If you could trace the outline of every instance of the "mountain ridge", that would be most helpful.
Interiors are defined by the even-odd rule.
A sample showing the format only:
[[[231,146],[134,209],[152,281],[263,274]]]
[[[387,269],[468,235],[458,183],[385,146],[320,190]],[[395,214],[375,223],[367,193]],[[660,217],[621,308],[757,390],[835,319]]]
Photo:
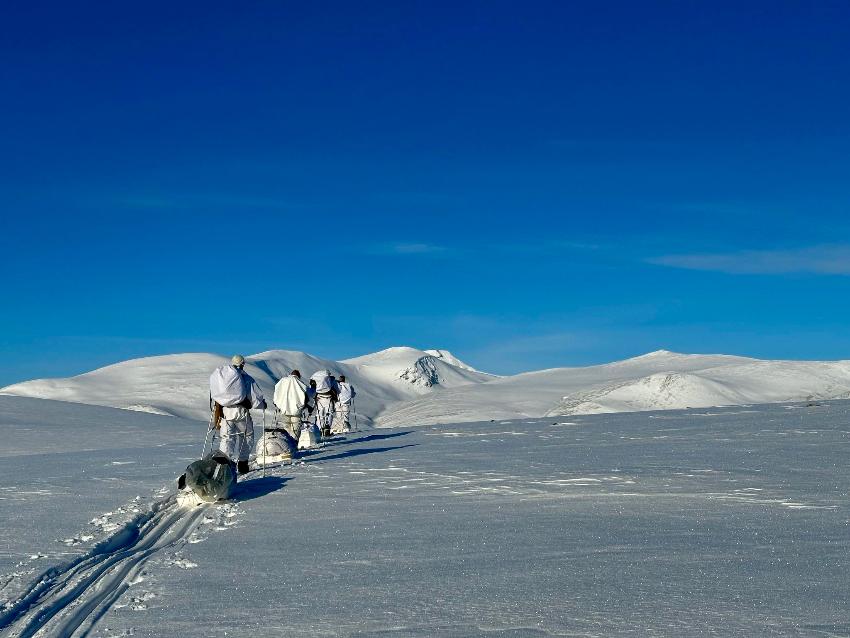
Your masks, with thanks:
[[[208,378],[213,369],[229,362],[229,357],[212,353],[183,353],[138,358],[112,364],[72,377],[39,379],[13,384],[0,389],[0,394],[67,401],[205,420],[208,415]],[[274,383],[297,368],[307,377],[320,368],[348,376],[356,386],[358,397],[356,405],[365,424],[371,424],[373,418],[390,404],[414,398],[437,389],[489,380],[492,376],[475,371],[469,366],[459,367],[416,348],[393,348],[348,360],[336,361],[293,350],[270,350],[246,356],[246,371],[254,377],[268,398],[272,397]]]
[[[319,368],[346,375],[358,391],[356,403],[359,425],[393,426],[598,413],[674,409],[850,397],[850,361],[800,361],[762,360],[732,355],[687,354],[658,350],[631,358],[593,366],[554,368],[501,377],[478,371],[445,350],[425,350],[400,345],[338,362],[295,350],[269,350],[246,357],[246,368],[270,398],[275,381],[297,368],[307,377]],[[208,417],[208,376],[214,368],[229,361],[228,357],[212,353],[182,353],[126,360],[72,377],[27,381],[0,388],[0,394],[60,400],[204,420]]]

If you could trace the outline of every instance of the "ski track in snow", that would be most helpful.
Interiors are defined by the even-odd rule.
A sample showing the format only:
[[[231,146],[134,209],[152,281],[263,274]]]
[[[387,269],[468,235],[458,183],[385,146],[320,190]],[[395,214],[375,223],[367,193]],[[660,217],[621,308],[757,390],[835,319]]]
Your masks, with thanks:
[[[150,510],[140,514],[90,550],[64,566],[52,567],[41,574],[16,601],[7,605],[0,616],[0,633],[11,638],[27,638],[43,633],[58,637],[87,636],[98,621],[131,585],[139,581],[139,575],[145,563],[163,550],[178,549],[187,543],[200,542],[194,533],[209,506],[186,509],[177,504],[175,496],[170,496],[155,503]],[[175,559],[172,564],[187,569],[197,565],[182,559]]]
[[[826,593],[840,596],[842,580],[829,572],[828,556],[813,550],[804,555],[793,545],[811,534],[802,522],[834,524],[837,517],[845,518],[843,456],[818,461],[819,455],[792,460],[793,472],[780,472],[792,455],[840,449],[849,436],[845,409],[827,419],[823,414],[808,422],[802,415],[783,418],[785,407],[453,425],[329,439],[296,461],[266,468],[267,477],[304,477],[304,491],[313,504],[334,503],[321,512],[333,512],[341,484],[348,496],[340,502],[379,507],[388,513],[399,507],[424,508],[430,515],[421,528],[418,543],[434,537],[423,530],[443,521],[474,521],[489,542],[517,532],[508,514],[494,533],[488,535],[485,514],[503,508],[542,517],[555,531],[566,520],[574,531],[550,543],[548,534],[529,528],[531,548],[539,547],[580,575],[582,566],[635,569],[636,561],[656,559],[654,542],[645,535],[633,538],[619,521],[632,512],[633,521],[650,520],[654,509],[671,521],[686,520],[670,547],[679,557],[698,550],[707,561],[716,561],[718,549],[686,527],[689,511],[697,526],[701,521],[732,521],[730,535],[718,539],[742,542],[736,530],[746,530],[763,516],[785,536],[745,545],[757,557],[763,547],[785,559],[824,557],[820,572],[839,584]],[[46,570],[33,567],[49,556],[28,545],[31,570],[0,577],[0,594],[14,580],[31,583],[4,605],[0,602],[0,637],[115,635],[110,621],[124,625],[122,636],[138,631],[131,623],[143,622],[146,630],[178,625],[158,624],[168,616],[167,597],[174,586],[150,590],[159,567],[179,571],[201,567],[204,552],[192,552],[193,544],[240,525],[241,499],[216,505],[181,508],[169,487],[156,490],[149,506],[138,495],[120,508],[105,504],[84,530],[64,539],[64,530],[53,537],[68,548],[98,543],[66,563]],[[593,606],[596,575],[574,581],[592,584],[569,593],[569,603],[553,597],[541,601],[541,618],[544,610],[554,609],[554,629],[521,624],[534,617],[527,611],[511,619],[511,597],[487,588],[481,598],[448,598],[437,607],[452,620],[441,635],[694,635],[699,620],[719,623],[721,615],[735,610],[722,598],[675,598],[672,607],[658,607],[646,593],[620,599],[627,604],[646,603],[637,621],[616,616],[608,626],[608,613]],[[330,577],[317,572],[304,576],[297,568],[280,594],[296,601],[285,620],[292,635],[431,635],[441,632],[431,623],[428,607],[417,608],[405,618],[392,591],[381,598],[383,574],[409,578],[402,572],[379,567],[424,545],[400,551],[377,541],[314,554],[331,576],[342,565],[350,584],[369,582],[377,601],[373,608],[400,615],[365,628],[349,624],[352,606],[345,600],[321,619],[299,611],[314,603],[298,586]],[[843,616],[810,616],[825,622],[801,624],[810,618],[791,611],[774,634],[789,627],[844,635]],[[633,578],[638,588],[657,585],[658,594],[670,593],[666,578]],[[492,627],[468,622],[485,617],[487,605],[498,602],[506,612],[491,619]],[[434,587],[446,574],[435,568],[423,581],[401,581]],[[382,521],[372,513],[352,516],[357,525]],[[546,558],[537,563],[538,574],[555,579]],[[262,485],[245,485],[245,497],[265,495]],[[822,470],[836,477],[835,489],[824,489]],[[468,590],[465,576],[453,575],[456,592]],[[843,538],[815,530],[816,543]],[[674,582],[690,582],[689,572],[671,572]],[[463,544],[450,557],[473,560]],[[213,635],[212,625],[199,626],[192,635]],[[488,569],[501,560],[479,552]],[[621,563],[588,557],[623,555]],[[378,541],[395,536],[404,526],[391,528]],[[529,597],[550,596],[558,587],[544,589]],[[282,516],[278,529],[288,529],[291,519]],[[623,582],[620,575],[611,575],[614,590]],[[793,463],[816,469],[804,475]],[[40,503],[46,491],[30,491]],[[735,635],[734,627],[711,635]],[[517,609],[528,609],[529,601],[517,601]],[[794,598],[795,604],[811,604],[811,599]],[[579,627],[568,629],[567,613]],[[312,518],[301,523],[301,530],[310,529]],[[748,580],[736,580],[742,592]],[[719,581],[730,574],[716,570]],[[662,621],[648,617],[659,610]],[[534,565],[532,552],[523,554]]]
[[[144,568],[149,562],[182,569],[194,569],[199,565],[183,557],[180,550],[183,546],[204,542],[207,533],[225,531],[239,524],[239,504],[228,501],[189,507],[181,505],[166,486],[157,491],[158,499],[148,509],[143,510],[138,496],[125,505],[94,517],[90,522],[94,533],[81,532],[59,541],[68,547],[76,547],[101,536],[101,540],[88,551],[65,564],[48,568],[35,577],[18,597],[0,606],[0,635],[4,638],[28,638],[47,635],[64,638],[89,636],[111,607],[143,611],[157,594],[143,591],[120,604],[121,597],[133,586],[146,581]],[[32,572],[21,571],[0,576],[0,592],[15,580]],[[285,463],[267,468],[274,475],[278,469],[291,470],[294,464]],[[327,450],[328,442],[317,445],[317,451]],[[29,556],[31,560],[47,558],[45,554]]]

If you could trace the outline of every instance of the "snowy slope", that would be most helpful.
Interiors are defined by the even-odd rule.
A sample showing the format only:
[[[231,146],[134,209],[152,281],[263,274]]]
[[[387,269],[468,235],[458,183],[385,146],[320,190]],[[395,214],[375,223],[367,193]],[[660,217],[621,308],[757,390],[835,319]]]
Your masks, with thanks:
[[[297,367],[306,377],[322,367],[347,376],[357,390],[356,406],[359,426],[375,425],[382,427],[578,414],[686,408],[850,397],[850,362],[765,361],[724,355],[690,355],[661,351],[609,364],[578,368],[563,368],[499,377],[476,371],[446,351],[397,347],[343,361],[332,361],[296,351],[273,350],[248,357],[247,369],[270,397],[275,381]],[[127,361],[72,378],[30,381],[3,388],[0,393],[108,406],[199,419],[208,419],[208,378],[212,369],[228,360],[213,354],[181,354]]]
[[[208,378],[214,368],[229,361],[228,357],[205,353],[190,353],[136,359],[123,362],[70,378],[37,380],[16,384],[0,389],[0,394],[59,400],[206,420],[209,414],[208,397]],[[374,417],[389,405],[424,395],[439,389],[489,381],[494,377],[451,362],[458,360],[448,353],[449,359],[411,348],[391,348],[380,352],[341,362],[319,358],[299,351],[273,350],[246,357],[246,371],[255,378],[268,399],[278,379],[298,368],[306,378],[319,369],[346,375],[357,390],[356,407],[361,425],[368,425]]]
[[[829,362],[764,361],[724,355],[686,355],[662,350],[638,357],[605,365],[547,370],[494,379],[487,384],[450,389],[433,398],[425,397],[392,406],[378,417],[377,425],[386,427],[407,424],[426,424],[529,417],[700,407],[850,397],[850,361]]]
[[[225,357],[212,354],[194,353],[152,357],[130,360],[105,367],[75,377],[34,380],[5,387],[0,392],[12,395],[122,408],[159,414],[204,418],[208,410],[208,382],[211,371],[226,361]]]
[[[480,372],[462,361],[452,354],[450,351],[437,349],[431,349],[423,351],[433,356],[438,359],[442,360],[456,367],[473,372]]]
[[[842,398],[850,397],[850,361],[831,362],[755,361],[749,363],[711,367],[690,372],[660,372],[622,383],[613,383],[589,390],[576,392],[563,398],[548,414],[579,414],[685,408]]]
[[[494,376],[473,369],[446,351],[423,351],[407,347],[394,347],[371,354],[342,361],[339,365],[340,369],[346,369],[363,380],[397,390],[401,389],[405,394],[410,392],[410,386],[417,394],[428,394],[429,389],[438,387],[447,388],[474,383],[489,382]],[[434,352],[441,353],[435,356]]]
[[[239,483],[232,502],[181,509],[174,500],[174,479],[199,450],[204,424],[136,412],[15,397],[0,397],[1,461],[5,476],[0,496],[0,636],[53,636],[320,637],[491,638],[565,636],[844,636],[850,624],[846,595],[850,473],[846,472],[849,402],[833,402],[819,406],[777,405],[705,411],[631,413],[385,430],[334,440],[293,464],[250,473]]]

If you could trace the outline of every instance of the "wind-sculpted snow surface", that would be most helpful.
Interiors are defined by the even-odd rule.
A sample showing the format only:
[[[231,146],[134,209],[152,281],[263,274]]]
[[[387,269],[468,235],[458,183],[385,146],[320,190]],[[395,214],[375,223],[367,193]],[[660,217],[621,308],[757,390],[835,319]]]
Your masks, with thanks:
[[[0,502],[3,552],[0,556],[1,636],[325,636],[702,636],[847,635],[850,619],[846,596],[846,539],[850,402],[842,402],[520,420],[375,431],[331,440],[294,463],[270,468],[265,478],[256,470],[241,481],[233,503],[184,509],[176,506],[171,485],[198,447],[202,431],[186,439],[172,419],[123,411],[0,396],[0,419],[11,453],[0,452],[0,471],[13,479]],[[85,438],[88,451],[64,453],[54,435],[62,425],[75,428],[69,444]]]
[[[315,636],[785,636],[846,635],[849,626],[846,541],[850,402],[578,416],[374,431],[333,439],[295,462],[243,476],[231,503],[182,509],[176,506],[171,485],[200,443],[201,431],[190,445],[172,419],[117,410],[0,396],[0,423],[8,446],[0,454],[7,483],[0,506],[3,551],[0,560],[0,635],[7,636]],[[63,452],[52,434],[64,424],[88,440],[88,449]]]

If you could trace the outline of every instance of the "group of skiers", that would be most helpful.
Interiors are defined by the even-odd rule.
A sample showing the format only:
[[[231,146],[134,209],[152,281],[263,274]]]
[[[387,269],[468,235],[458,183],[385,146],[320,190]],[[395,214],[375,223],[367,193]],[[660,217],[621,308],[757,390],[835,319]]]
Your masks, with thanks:
[[[204,445],[204,457],[190,464],[178,479],[177,503],[191,506],[230,498],[238,474],[249,472],[249,459],[253,450],[256,464],[263,465],[293,459],[299,449],[307,449],[317,444],[322,437],[351,432],[350,414],[354,413],[356,429],[356,414],[353,401],[356,393],[343,375],[337,378],[327,370],[319,370],[305,384],[298,369],[277,381],[274,392],[274,419],[271,427],[267,427],[265,412],[267,405],[259,385],[244,369],[246,361],[242,355],[234,355],[230,363],[216,368],[210,377],[210,399],[211,419]],[[263,437],[255,444],[254,426],[251,416],[251,409],[263,410]],[[220,438],[219,449],[206,454],[208,440],[214,441],[217,432]]]
[[[352,412],[355,390],[342,374],[338,379],[327,370],[321,370],[312,375],[307,384],[302,381],[300,371],[294,370],[276,383],[273,397],[275,409],[273,425],[264,428],[264,435],[255,447],[254,427],[250,413],[251,409],[267,409],[267,404],[256,381],[244,371],[245,359],[240,355],[234,355],[229,364],[218,367],[210,377],[211,434],[218,430],[220,438],[219,450],[235,465],[239,474],[249,472],[249,458],[253,450],[257,464],[276,462],[294,457],[297,450],[315,446],[321,437],[351,432],[350,416]]]

